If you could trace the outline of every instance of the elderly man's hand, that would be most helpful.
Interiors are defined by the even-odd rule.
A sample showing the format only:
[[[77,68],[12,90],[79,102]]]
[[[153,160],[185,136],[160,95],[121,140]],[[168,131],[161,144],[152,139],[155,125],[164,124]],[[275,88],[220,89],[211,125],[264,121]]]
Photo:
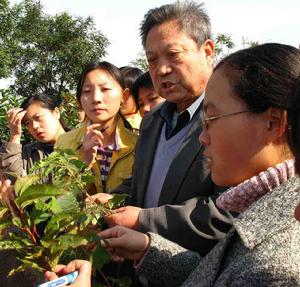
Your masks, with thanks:
[[[113,198],[113,195],[106,193],[98,193],[96,194],[95,194],[91,196],[87,197],[86,201],[92,203],[103,204],[107,203],[107,201],[112,198]]]
[[[111,227],[118,225],[120,225],[133,229],[138,229],[139,225],[138,216],[139,218],[139,213],[141,210],[141,208],[132,206],[126,206],[115,210],[116,213],[109,215],[105,216],[105,220],[107,224]]]

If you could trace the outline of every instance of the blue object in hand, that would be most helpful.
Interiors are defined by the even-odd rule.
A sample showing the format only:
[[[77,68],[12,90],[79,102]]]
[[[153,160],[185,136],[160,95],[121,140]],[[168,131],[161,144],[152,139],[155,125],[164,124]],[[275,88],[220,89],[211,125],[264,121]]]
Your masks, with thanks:
[[[73,272],[58,278],[53,280],[46,283],[41,284],[36,287],[61,287],[63,286],[74,282],[78,276],[78,271],[74,271],[76,272]]]

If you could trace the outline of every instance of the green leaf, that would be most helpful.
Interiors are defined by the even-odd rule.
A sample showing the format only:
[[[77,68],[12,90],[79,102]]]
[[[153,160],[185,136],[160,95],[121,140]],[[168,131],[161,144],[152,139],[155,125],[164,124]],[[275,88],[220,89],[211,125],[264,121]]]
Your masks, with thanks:
[[[50,249],[50,251],[48,255],[48,263],[50,266],[52,271],[54,271],[54,267],[58,264],[60,258],[64,250],[62,246],[56,245],[52,245]]]
[[[22,249],[24,248],[24,244],[21,241],[17,240],[11,241],[6,239],[1,241],[0,242],[0,250],[5,250],[12,249],[16,250],[17,249]]]
[[[38,199],[42,198],[46,200],[48,198],[59,195],[63,192],[59,186],[55,186],[47,184],[42,184],[44,185],[36,185],[28,187],[15,201],[15,202],[19,207],[23,208],[28,205],[34,202]]]
[[[110,260],[110,256],[106,249],[97,245],[96,249],[93,254],[92,257],[92,264],[97,270],[101,270],[105,263],[106,265]]]
[[[108,200],[107,205],[109,209],[114,209],[120,207],[124,202],[126,197],[128,197],[128,194],[115,194],[112,198]]]
[[[67,210],[56,215],[52,216],[52,217],[48,222],[46,227],[44,231],[45,235],[43,236],[48,239],[54,236],[55,236],[55,234],[59,235],[62,233],[70,232],[72,229],[77,228],[77,225],[75,224],[77,221],[82,215],[79,211],[75,209],[76,210]]]
[[[85,174],[83,174],[81,178],[81,180],[85,182],[86,183],[91,183],[95,182],[95,176],[93,174],[89,173]]]
[[[47,203],[47,208],[49,208],[50,209],[52,213],[56,214],[62,212],[64,210],[60,204],[60,202],[56,199],[58,198],[52,197],[50,201],[50,202]]]
[[[12,222],[7,220],[5,220],[1,218],[0,219],[0,235],[2,230],[7,228],[8,227],[12,226]],[[0,237],[1,239],[1,235]]]
[[[27,175],[29,176],[22,177],[18,177],[14,185],[15,192],[17,196],[17,197],[21,196],[24,191],[30,186],[39,181],[39,179],[40,179],[38,175]]]
[[[57,199],[62,209],[63,210],[67,210],[72,209],[78,207],[78,208],[80,207],[78,202],[76,198],[73,193],[69,192],[67,192],[63,194]]]
[[[28,268],[37,270],[43,273],[44,272],[46,271],[45,268],[44,268],[40,266],[36,263],[29,260],[24,259],[20,259],[20,260],[23,264],[18,267],[19,268],[13,269],[9,272],[8,276],[11,276],[16,273],[19,272],[26,270]]]
[[[78,234],[64,234],[66,235],[61,235],[59,238],[59,246],[64,249],[71,248],[76,248],[80,246],[86,246],[88,242],[86,238],[85,237]]]
[[[74,166],[80,170],[84,169],[86,166],[86,164],[77,158],[75,159],[70,160],[70,163],[74,165]]]
[[[5,207],[6,206],[1,206],[0,209],[0,218],[3,218],[6,214],[10,212],[9,208]]]
[[[21,219],[18,217],[13,217],[12,220],[13,224],[18,227],[20,228],[24,227],[23,226]]]
[[[36,210],[34,211],[30,214],[31,221],[35,224],[39,224],[39,223],[47,221],[52,215],[51,213],[45,213],[44,211]]]

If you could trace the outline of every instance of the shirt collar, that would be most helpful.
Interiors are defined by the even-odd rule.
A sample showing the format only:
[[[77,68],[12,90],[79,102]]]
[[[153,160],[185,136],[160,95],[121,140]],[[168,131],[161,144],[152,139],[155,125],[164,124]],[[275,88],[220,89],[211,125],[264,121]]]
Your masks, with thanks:
[[[120,150],[121,148],[120,141],[121,141],[118,129],[117,127],[115,133],[115,138],[114,143],[111,143],[111,144],[104,147],[104,149],[108,149],[114,151]]]
[[[174,119],[175,117],[175,123],[178,115],[176,112],[176,104],[168,102],[166,102],[165,105],[163,105],[160,111],[160,115],[166,123],[167,125],[171,127],[173,126]],[[203,100],[204,98],[204,93],[194,101],[185,111],[188,111],[188,112],[190,116],[190,120],[192,119]],[[183,112],[180,113],[183,113],[184,111]]]
[[[204,93],[199,97],[198,97],[196,101],[195,101],[186,109],[189,113],[190,115],[190,119],[192,119],[198,108],[202,102],[204,98]]]

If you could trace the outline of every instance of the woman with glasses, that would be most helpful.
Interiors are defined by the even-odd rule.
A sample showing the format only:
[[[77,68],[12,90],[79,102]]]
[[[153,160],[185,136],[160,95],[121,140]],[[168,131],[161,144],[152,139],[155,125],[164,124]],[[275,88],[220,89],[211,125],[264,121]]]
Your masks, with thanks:
[[[127,259],[134,260],[138,274],[153,281],[159,286],[248,286],[300,286],[300,225],[294,217],[294,210],[300,200],[300,178],[296,175],[299,171],[300,149],[299,138],[300,92],[296,101],[291,104],[291,99],[297,79],[300,75],[300,51],[294,47],[278,44],[266,44],[236,52],[223,60],[218,64],[208,84],[202,112],[203,130],[198,140],[206,147],[204,152],[214,183],[223,186],[233,186],[217,198],[217,206],[223,210],[241,213],[233,222],[233,227],[224,240],[220,241],[206,257],[202,258],[197,254],[187,250],[155,234],[144,234],[118,226],[99,233],[115,261]],[[292,150],[296,156],[296,166],[294,161]]]

